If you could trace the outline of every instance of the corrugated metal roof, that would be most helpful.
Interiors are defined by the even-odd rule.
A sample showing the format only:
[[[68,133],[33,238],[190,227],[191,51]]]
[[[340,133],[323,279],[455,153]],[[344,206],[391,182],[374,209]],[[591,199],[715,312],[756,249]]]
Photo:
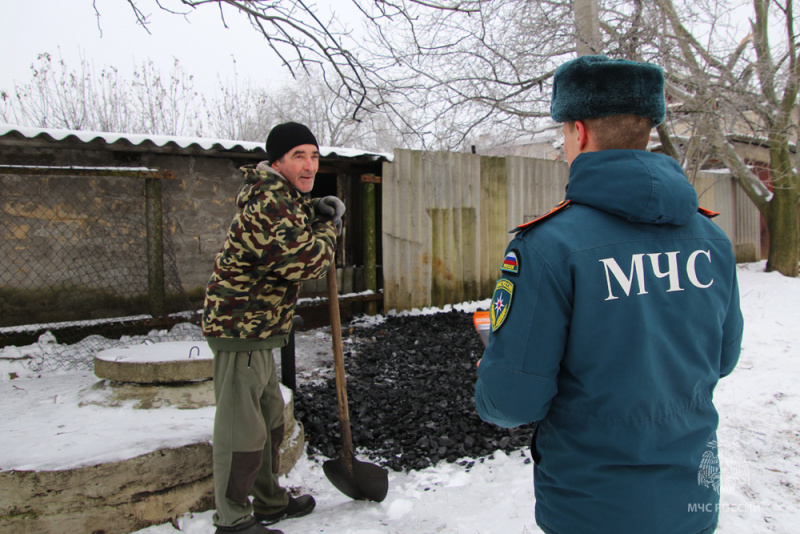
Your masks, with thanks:
[[[172,149],[179,151],[187,150],[208,151],[222,151],[235,153],[266,154],[264,143],[232,140],[190,137],[119,133],[26,127],[10,124],[0,123],[0,142],[4,139],[20,139],[39,140],[47,142],[67,142],[109,146]],[[320,146],[320,155],[325,158],[343,158],[376,161],[392,161],[393,155],[386,153],[371,152],[352,148]]]

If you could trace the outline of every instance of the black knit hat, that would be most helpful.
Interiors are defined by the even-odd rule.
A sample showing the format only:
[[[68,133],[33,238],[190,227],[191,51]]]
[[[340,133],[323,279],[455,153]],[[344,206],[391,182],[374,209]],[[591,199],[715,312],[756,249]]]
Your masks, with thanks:
[[[664,93],[664,77],[662,69],[654,64],[615,59],[611,59],[602,55],[586,55],[565,63],[557,69],[554,77],[551,107],[551,117],[557,122],[565,122],[619,114],[630,114],[650,118],[656,126],[665,120],[666,108]]]
[[[278,160],[284,155],[295,147],[306,144],[311,144],[319,147],[316,138],[307,126],[294,122],[287,122],[275,126],[270,132],[267,138],[266,143],[267,160],[269,165]]]

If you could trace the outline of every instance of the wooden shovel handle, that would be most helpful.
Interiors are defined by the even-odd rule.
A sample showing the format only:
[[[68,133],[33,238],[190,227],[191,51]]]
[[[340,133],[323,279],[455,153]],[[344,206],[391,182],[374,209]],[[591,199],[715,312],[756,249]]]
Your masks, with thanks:
[[[352,472],[353,446],[350,426],[345,374],[339,305],[335,259],[334,258],[328,271],[327,278],[329,308],[334,357],[334,365],[342,445],[342,456],[348,465],[348,469]]]

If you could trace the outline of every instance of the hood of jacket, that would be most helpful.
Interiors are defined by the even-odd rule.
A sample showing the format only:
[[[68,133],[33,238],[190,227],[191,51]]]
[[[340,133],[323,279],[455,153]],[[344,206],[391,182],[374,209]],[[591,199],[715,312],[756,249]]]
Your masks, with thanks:
[[[236,205],[240,209],[246,205],[249,201],[263,192],[270,191],[280,191],[294,199],[298,199],[304,195],[295,188],[279,173],[267,165],[262,165],[261,162],[258,166],[252,165],[243,166],[240,169],[244,176],[244,182],[237,195],[236,200]]]
[[[579,154],[572,163],[566,197],[570,201],[599,209],[636,223],[686,225],[699,208],[696,192],[678,163],[672,157],[640,150],[604,150]]]

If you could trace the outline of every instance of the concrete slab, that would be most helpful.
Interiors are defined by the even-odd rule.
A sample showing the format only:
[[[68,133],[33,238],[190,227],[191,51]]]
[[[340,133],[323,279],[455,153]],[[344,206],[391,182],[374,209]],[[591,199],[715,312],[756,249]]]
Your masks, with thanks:
[[[119,382],[144,384],[198,381],[210,379],[213,375],[213,355],[206,342],[176,341],[126,346],[104,350],[97,353],[94,358],[94,371],[98,377]]]
[[[214,509],[212,462],[212,444],[207,441],[173,448],[164,448],[124,460],[60,470],[0,470],[0,532],[31,533],[47,532],[51,533],[102,532],[106,534],[124,534],[156,524],[168,523],[172,518],[191,512],[199,512]],[[214,405],[213,382],[209,380],[182,384],[133,384],[103,380],[81,392],[82,405],[97,405],[112,408],[136,402],[135,408],[153,410],[158,408],[175,407],[190,410]],[[293,392],[281,384],[284,401],[285,432],[281,448],[279,475],[287,475],[304,452],[305,440],[303,425],[294,419]]]

